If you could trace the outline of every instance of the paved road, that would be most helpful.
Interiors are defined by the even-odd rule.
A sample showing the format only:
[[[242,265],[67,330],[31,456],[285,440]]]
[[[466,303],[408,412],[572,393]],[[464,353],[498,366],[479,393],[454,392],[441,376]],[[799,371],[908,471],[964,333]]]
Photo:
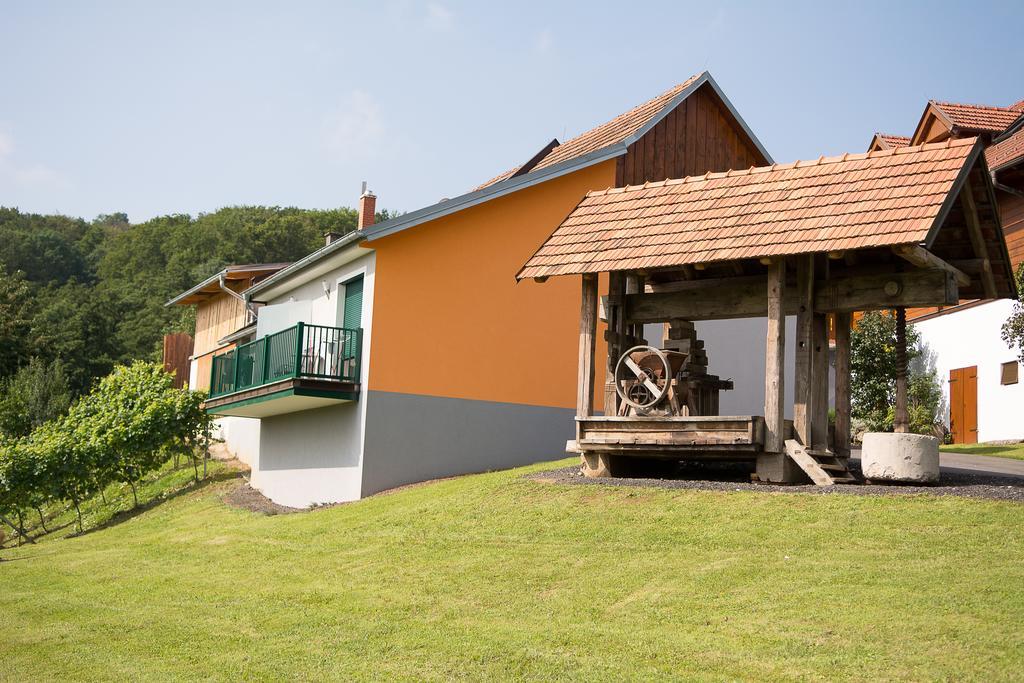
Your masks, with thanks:
[[[1024,461],[998,457],[948,452],[941,452],[940,457],[940,469],[944,469],[992,473],[1015,476],[1024,478]]]
[[[942,471],[952,471],[977,472],[1007,476],[1015,476],[1024,478],[1024,461],[990,456],[948,452],[940,452],[940,467]],[[850,456],[860,458],[860,449],[854,449]]]

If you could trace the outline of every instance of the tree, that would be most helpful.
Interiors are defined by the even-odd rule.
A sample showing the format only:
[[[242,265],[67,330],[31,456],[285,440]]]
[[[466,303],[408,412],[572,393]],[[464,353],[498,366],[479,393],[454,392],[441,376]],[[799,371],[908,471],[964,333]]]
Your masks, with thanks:
[[[8,436],[26,436],[35,428],[66,413],[71,403],[72,395],[63,364],[59,358],[48,363],[38,358],[32,358],[28,365],[23,367],[11,378],[0,385],[0,431]]]
[[[18,272],[11,274],[0,263],[0,378],[9,377],[29,359],[31,348],[29,336],[32,296],[31,287],[22,274]]]
[[[103,470],[97,466],[99,460],[96,445],[78,422],[70,415],[46,424],[33,432],[30,438],[25,441],[28,456],[35,461],[40,495],[50,499],[70,502],[76,510],[78,531],[84,531],[80,504],[101,489],[107,483],[102,479]]]
[[[105,376],[122,356],[121,350],[123,341],[117,332],[119,323],[123,318],[125,312],[107,291],[72,281],[62,286],[45,288],[40,291],[31,327],[32,339],[36,355],[48,359],[61,358],[72,391],[76,396],[88,390],[95,378]]]
[[[25,512],[31,508],[39,510],[46,497],[46,491],[41,479],[37,461],[33,458],[24,441],[13,439],[0,439],[0,518],[18,534],[21,539],[31,541],[25,529]],[[40,519],[42,523],[42,513]]]
[[[1016,273],[1016,283],[1018,294],[1018,300],[1014,303],[1013,310],[1010,316],[1004,323],[1001,330],[1002,340],[1012,349],[1016,347],[1019,360],[1024,363],[1024,262],[1018,266]]]
[[[896,318],[891,312],[867,312],[857,320],[851,335],[851,415],[870,431],[893,431],[896,385]],[[911,431],[918,433],[931,433],[938,418],[941,390],[933,364],[927,358],[918,333],[913,326],[908,326],[906,335],[908,366],[908,407]]]

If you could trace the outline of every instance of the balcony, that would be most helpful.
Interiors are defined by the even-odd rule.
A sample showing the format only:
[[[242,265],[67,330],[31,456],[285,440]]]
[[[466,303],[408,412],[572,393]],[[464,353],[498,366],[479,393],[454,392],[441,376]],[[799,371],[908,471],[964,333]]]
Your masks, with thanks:
[[[210,393],[205,405],[207,411],[213,414],[260,418],[357,400],[359,391],[362,330],[313,325],[300,322],[296,325],[240,346],[212,358]]]

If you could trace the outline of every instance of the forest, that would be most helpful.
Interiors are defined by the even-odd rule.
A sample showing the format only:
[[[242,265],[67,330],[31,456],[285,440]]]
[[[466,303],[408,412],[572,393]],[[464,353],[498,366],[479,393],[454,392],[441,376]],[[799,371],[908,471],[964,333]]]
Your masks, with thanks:
[[[354,209],[308,210],[295,208],[240,206],[197,215],[179,214],[161,216],[135,224],[124,213],[105,214],[89,220],[58,215],[38,215],[0,206],[0,434],[20,437],[45,422],[66,413],[69,406],[116,366],[136,360],[159,361],[163,334],[178,331],[193,332],[194,313],[190,307],[164,307],[165,301],[230,264],[294,261],[322,245],[324,233],[354,231],[358,215]],[[390,218],[388,211],[381,211],[377,220]]]

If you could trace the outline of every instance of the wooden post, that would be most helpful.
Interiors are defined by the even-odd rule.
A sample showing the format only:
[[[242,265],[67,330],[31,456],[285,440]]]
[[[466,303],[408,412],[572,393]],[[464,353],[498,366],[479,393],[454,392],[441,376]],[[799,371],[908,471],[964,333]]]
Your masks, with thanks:
[[[607,331],[606,335],[607,347],[606,376],[604,410],[605,416],[614,416],[618,414],[619,401],[614,382],[614,371],[620,355],[625,350],[621,345],[625,329],[624,310],[625,278],[621,272],[609,272],[609,288],[607,312]]]
[[[814,267],[813,254],[797,258],[797,300],[796,345],[794,399],[794,432],[801,444],[809,448],[813,444],[812,439],[813,369],[812,357],[813,345],[813,335]]]
[[[812,448],[824,450],[828,448],[828,411],[829,367],[828,359],[829,351],[828,318],[827,314],[821,313],[814,313],[812,323],[813,346],[812,351],[812,367],[811,426]]]
[[[624,275],[625,285],[625,294],[628,295],[639,293],[638,277],[632,273],[628,273]],[[625,333],[631,337],[635,336],[635,327],[631,322],[624,327]]]
[[[768,317],[766,349],[765,396],[765,451],[771,453],[781,453],[784,449],[784,397],[785,353],[785,320],[783,294],[785,287],[785,261],[780,259],[769,265],[767,290],[768,302]]]
[[[896,311],[896,391],[894,417],[894,431],[898,433],[909,433],[909,422],[907,388],[906,312],[904,307],[898,307]]]
[[[835,367],[835,454],[842,457],[848,457],[850,453],[851,408],[850,399],[851,372],[850,367],[850,338],[852,313],[835,313],[835,334],[836,344]]]
[[[577,417],[590,417],[593,412],[594,380],[598,286],[598,274],[583,274],[582,282],[581,310],[579,328],[578,388],[577,401]]]

